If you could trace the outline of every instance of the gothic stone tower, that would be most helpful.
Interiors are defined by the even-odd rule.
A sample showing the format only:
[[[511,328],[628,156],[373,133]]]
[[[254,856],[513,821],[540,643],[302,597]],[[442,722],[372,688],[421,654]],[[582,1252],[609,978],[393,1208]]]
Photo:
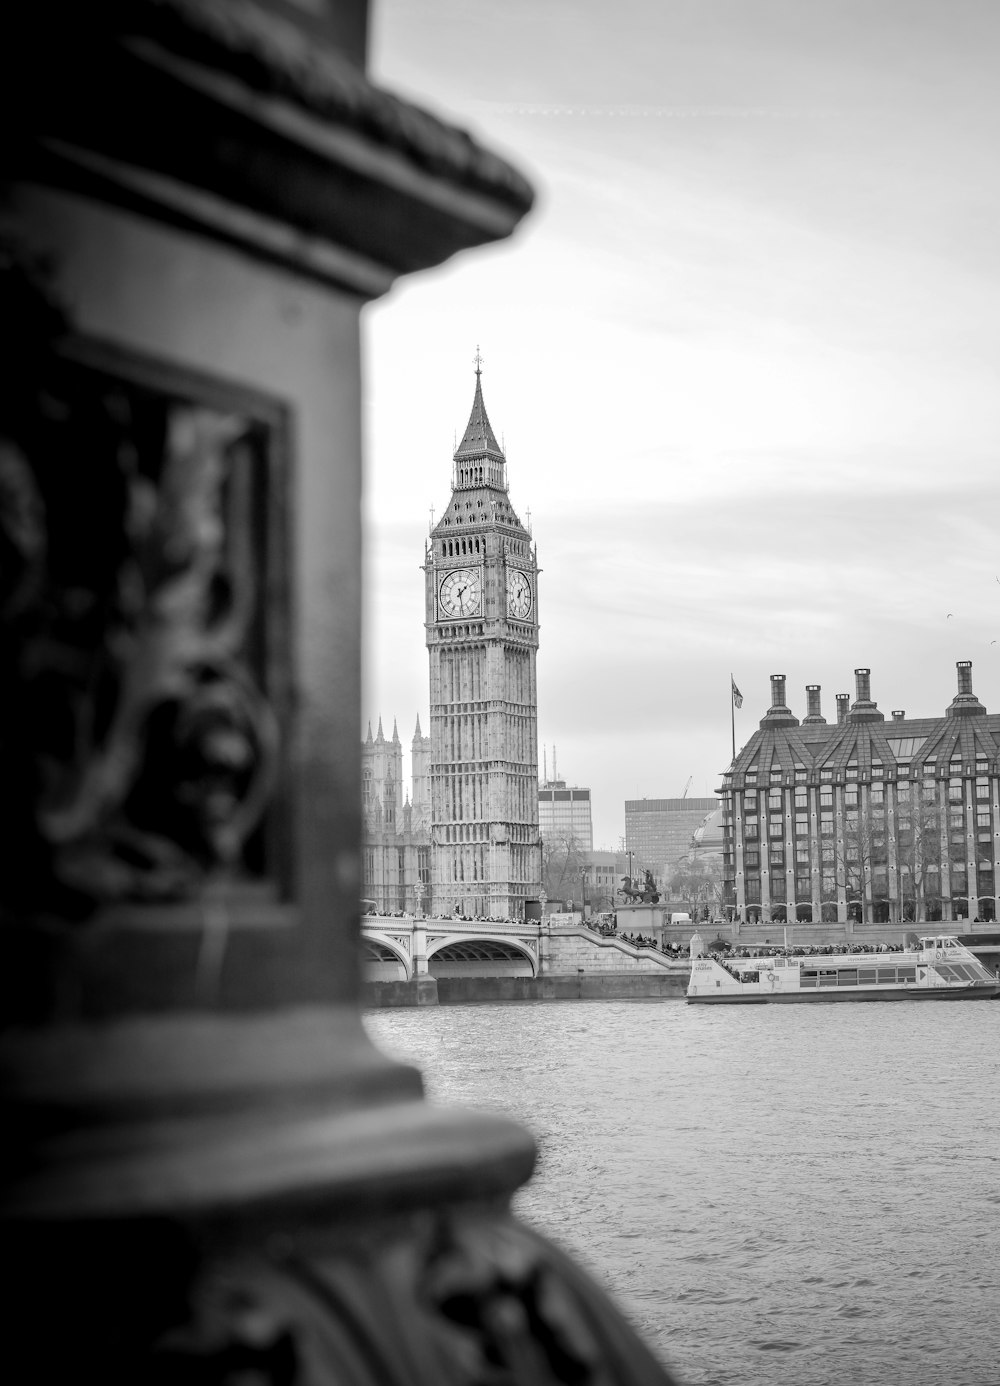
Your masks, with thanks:
[[[431,823],[434,900],[439,910],[488,917],[523,917],[525,901],[540,890],[541,860],[537,804],[537,720],[538,576],[537,555],[528,532],[509,503],[505,458],[488,420],[482,396],[480,362],[477,355],[475,396],[468,424],[454,458],[451,500],[432,532],[425,557],[426,597],[426,637],[430,661]]]

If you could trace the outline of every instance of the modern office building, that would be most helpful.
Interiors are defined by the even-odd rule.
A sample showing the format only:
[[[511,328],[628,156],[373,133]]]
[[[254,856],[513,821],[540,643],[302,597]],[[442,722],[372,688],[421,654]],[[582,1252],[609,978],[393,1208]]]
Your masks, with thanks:
[[[887,720],[871,697],[870,670],[857,668],[855,700],[838,693],[836,722],[828,724],[821,713],[819,685],[807,685],[807,715],[800,721],[785,703],[785,675],[771,675],[771,708],[723,778],[726,902],[740,919],[782,922],[889,922],[991,919],[998,917],[997,866],[1000,840],[1000,714],[990,714],[973,693],[971,662],[958,662],[958,692],[941,717],[911,718],[899,709]]]
[[[680,860],[690,851],[693,836],[708,814],[720,806],[717,798],[644,799],[625,802],[625,843],[627,852],[632,852],[633,870],[650,869],[656,879],[662,882],[670,876]]]
[[[590,789],[567,785],[564,780],[554,779],[542,783],[538,789],[538,813],[539,829],[543,840],[573,842],[579,851],[590,853],[593,849],[593,834]]]

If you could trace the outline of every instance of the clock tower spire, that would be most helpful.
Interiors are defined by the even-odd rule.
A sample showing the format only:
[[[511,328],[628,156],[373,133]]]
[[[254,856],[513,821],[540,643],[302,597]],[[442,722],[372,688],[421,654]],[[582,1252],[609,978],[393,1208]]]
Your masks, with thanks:
[[[537,713],[538,571],[532,538],[509,502],[505,455],[491,426],[482,394],[482,358],[477,347],[473,405],[466,429],[454,453],[451,499],[430,535],[425,555],[426,633],[430,670],[430,762],[433,907],[437,910],[484,917],[523,918],[525,900],[537,896],[542,875],[538,822]]]

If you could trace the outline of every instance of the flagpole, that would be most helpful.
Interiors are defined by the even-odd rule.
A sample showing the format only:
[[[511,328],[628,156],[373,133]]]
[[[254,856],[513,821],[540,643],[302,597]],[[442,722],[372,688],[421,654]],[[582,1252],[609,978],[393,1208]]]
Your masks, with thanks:
[[[735,748],[735,709],[742,706],[743,700],[743,696],[737,687],[731,672],[730,678],[731,680],[731,722],[732,744],[732,752],[733,762],[735,762],[736,753]]]
[[[732,763],[735,762],[735,714],[734,679],[731,672],[731,685],[730,698],[731,720],[732,746]]]

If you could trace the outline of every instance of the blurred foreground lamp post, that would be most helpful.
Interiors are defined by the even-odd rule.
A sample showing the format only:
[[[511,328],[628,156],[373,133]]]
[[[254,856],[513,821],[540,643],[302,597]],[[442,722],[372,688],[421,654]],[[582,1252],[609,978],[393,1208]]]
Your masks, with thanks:
[[[7,736],[0,745],[4,1026],[0,1043],[6,1166],[3,1200],[8,1355],[41,1382],[93,1377],[107,1383],[249,1380],[318,1383],[651,1382],[666,1378],[602,1295],[568,1260],[511,1218],[506,1206],[535,1163],[532,1137],[508,1120],[425,1105],[419,1072],[376,1051],[359,1017],[361,473],[360,309],[403,275],[510,233],[532,201],[518,172],[460,132],[369,84],[365,0],[133,0],[121,6],[20,6],[7,31],[9,66],[24,79],[3,88],[7,165],[0,329],[6,336],[0,487],[0,676]]]

